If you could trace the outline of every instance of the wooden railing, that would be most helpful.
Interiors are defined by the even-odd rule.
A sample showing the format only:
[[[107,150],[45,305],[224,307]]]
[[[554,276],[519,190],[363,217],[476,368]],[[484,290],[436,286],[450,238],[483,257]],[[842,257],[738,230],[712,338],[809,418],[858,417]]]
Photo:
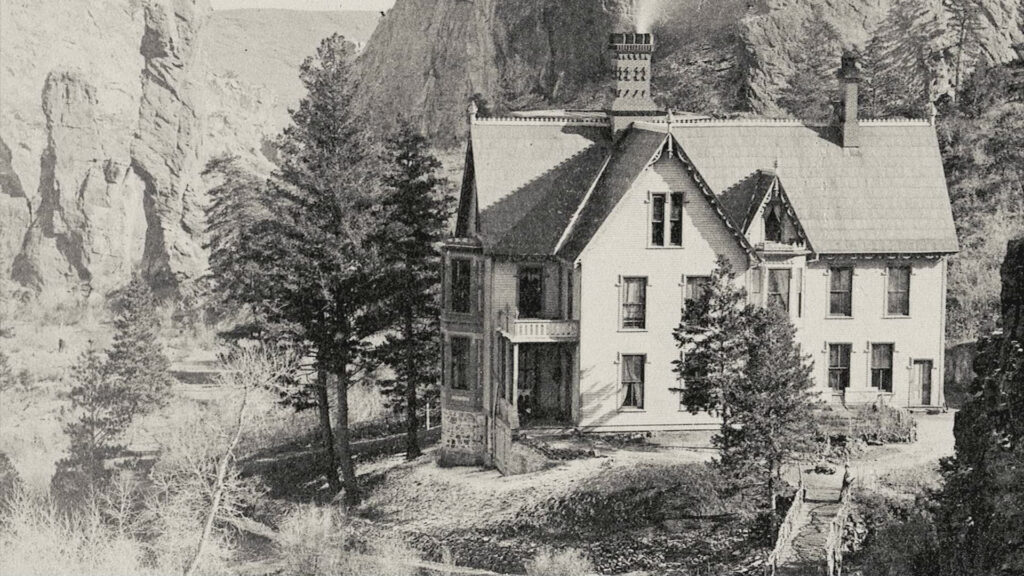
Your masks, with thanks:
[[[806,496],[806,489],[803,484],[803,479],[801,475],[796,493],[784,518],[778,530],[774,548],[767,558],[765,566],[765,575],[774,576],[778,567],[778,561],[782,552],[791,542],[796,523],[803,509]]]
[[[578,339],[579,335],[579,325],[577,321],[565,319],[549,319],[519,318],[516,309],[507,309],[499,313],[498,324],[500,329],[504,331],[513,342],[537,342],[570,341]]]
[[[830,523],[825,545],[827,576],[840,576],[842,569],[842,556],[843,534],[849,512],[853,479],[850,474],[849,465],[847,464],[840,493],[839,502],[840,506]]]

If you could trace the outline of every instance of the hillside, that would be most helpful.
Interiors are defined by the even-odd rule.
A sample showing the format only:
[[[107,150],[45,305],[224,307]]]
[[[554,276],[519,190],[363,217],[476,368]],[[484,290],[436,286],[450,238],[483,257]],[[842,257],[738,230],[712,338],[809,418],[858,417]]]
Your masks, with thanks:
[[[211,72],[216,76],[234,77],[245,83],[266,88],[283,106],[292,106],[303,94],[303,88],[297,76],[297,71],[303,59],[314,52],[321,39],[337,32],[360,46],[365,44],[380,19],[379,12],[336,11],[332,12],[277,10],[226,10],[213,12],[202,32]]]
[[[537,0],[399,0],[374,32],[362,56],[362,106],[385,119],[402,112],[420,118],[423,127],[445,144],[461,140],[465,125],[464,110],[469,97],[480,92],[499,110],[602,106],[607,90],[605,41],[609,32],[628,30],[634,25],[621,15],[631,0],[571,0],[555,3]],[[796,62],[805,56],[808,48],[800,44],[808,22],[819,19],[838,33],[834,57],[836,64],[842,47],[863,49],[889,13],[891,0],[763,0],[756,2],[745,0],[656,2],[639,2],[640,8],[655,12],[651,27],[658,45],[653,74],[661,103],[683,110],[780,114],[777,99],[796,73]],[[973,37],[977,39],[978,60],[1001,63],[1014,59],[1014,45],[1024,41],[1018,0],[982,0]],[[935,41],[935,95],[948,91],[955,54],[948,47],[952,27],[938,0],[918,0]],[[829,50],[818,45],[811,50]]]

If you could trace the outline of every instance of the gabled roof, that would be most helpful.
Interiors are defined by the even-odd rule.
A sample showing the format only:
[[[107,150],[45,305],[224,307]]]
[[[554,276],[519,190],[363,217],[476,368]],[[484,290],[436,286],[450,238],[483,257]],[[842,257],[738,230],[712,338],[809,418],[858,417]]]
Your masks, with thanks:
[[[720,194],[735,187],[756,185],[742,182],[761,169],[775,168],[793,209],[816,252],[827,254],[877,253],[949,253],[959,250],[934,127],[923,121],[860,121],[860,148],[842,148],[835,126],[809,126],[794,122],[748,121],[685,121],[672,125],[672,133],[711,187]]]
[[[558,248],[558,255],[571,260],[580,254],[614,208],[626,193],[642,171],[659,151],[667,138],[667,133],[644,130],[629,130],[613,148],[611,159],[581,210],[578,218],[572,224],[572,229],[567,232],[565,241]]]
[[[552,255],[561,236],[607,159],[610,142],[608,125],[602,121],[509,120],[478,120],[473,123],[470,143],[481,238],[487,251],[492,253],[518,255]]]
[[[476,120],[472,126],[463,195],[472,194],[476,204],[462,200],[460,222],[478,211],[480,236],[486,250],[495,254],[577,257],[671,134],[677,153],[702,192],[745,249],[751,249],[743,234],[766,193],[776,185],[812,250],[820,254],[925,253],[957,252],[958,246],[934,127],[923,121],[860,121],[860,148],[842,148],[836,127],[806,125],[793,121],[751,120],[687,120],[672,122],[637,122],[613,145],[606,119],[535,118]]]
[[[754,216],[764,197],[770,190],[776,178],[774,172],[766,170],[757,170],[722,192],[718,196],[719,203],[732,222],[739,226],[742,231],[746,232],[751,220]]]

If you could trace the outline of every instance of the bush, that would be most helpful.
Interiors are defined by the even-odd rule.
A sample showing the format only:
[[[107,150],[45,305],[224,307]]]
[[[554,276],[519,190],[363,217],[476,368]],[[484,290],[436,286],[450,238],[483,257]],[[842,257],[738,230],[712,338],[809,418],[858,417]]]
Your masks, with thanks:
[[[418,555],[397,539],[381,538],[376,534],[373,542],[367,542],[357,531],[340,508],[308,504],[298,506],[280,522],[278,541],[284,573],[314,576],[344,574],[371,574],[383,576],[411,576],[417,573],[417,568],[409,563],[419,559]]]
[[[528,576],[584,576],[594,573],[594,567],[588,558],[581,551],[574,549],[568,549],[557,551],[547,548],[543,548],[536,555],[533,560],[527,562],[525,568]]]
[[[19,491],[10,502],[10,513],[0,527],[0,554],[4,574],[34,575],[69,574],[114,576],[152,574],[143,564],[144,548],[139,542],[120,535],[105,524],[96,505],[85,507],[80,515],[70,516],[59,511],[49,499]]]

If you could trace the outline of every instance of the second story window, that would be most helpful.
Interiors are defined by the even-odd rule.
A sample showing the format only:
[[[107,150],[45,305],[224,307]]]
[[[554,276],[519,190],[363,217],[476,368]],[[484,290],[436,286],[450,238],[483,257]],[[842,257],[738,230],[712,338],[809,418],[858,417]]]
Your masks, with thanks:
[[[682,193],[656,193],[651,195],[650,245],[662,247],[667,246],[677,247],[682,246],[682,214],[684,197]]]
[[[790,283],[792,271],[789,269],[768,269],[767,304],[769,308],[776,307],[788,312],[789,306]]]
[[[766,212],[765,221],[765,241],[781,243],[783,240],[783,232],[782,223],[775,207],[769,207]]]
[[[647,277],[628,277],[623,279],[622,286],[622,299],[621,327],[625,329],[646,329],[646,297]]]
[[[889,267],[887,270],[887,295],[886,314],[892,316],[909,316],[910,312],[910,273],[911,271],[909,267]]]
[[[524,266],[519,269],[518,276],[518,308],[519,316],[525,318],[541,318],[543,311],[544,296],[543,281],[543,268],[536,266]]]
[[[710,276],[687,276],[685,280],[685,284],[684,301],[698,300],[703,294],[710,280]]]
[[[471,311],[472,289],[472,261],[465,258],[451,258],[451,287],[450,308],[452,312],[461,313],[468,313]]]
[[[846,267],[832,267],[830,273],[829,314],[833,316],[852,316],[852,268]]]

